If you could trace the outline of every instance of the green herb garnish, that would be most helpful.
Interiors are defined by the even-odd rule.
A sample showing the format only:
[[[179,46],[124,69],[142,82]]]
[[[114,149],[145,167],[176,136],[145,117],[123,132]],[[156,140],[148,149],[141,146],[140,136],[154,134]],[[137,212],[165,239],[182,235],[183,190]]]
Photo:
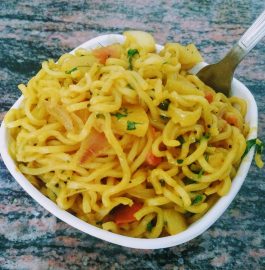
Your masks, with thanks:
[[[136,49],[129,49],[127,53],[128,57],[132,57],[137,54],[139,54],[139,51]]]
[[[165,99],[165,100],[161,102],[158,106],[161,110],[166,111],[167,111],[170,103],[170,100],[169,99]]]
[[[209,158],[209,154],[207,152],[205,155],[205,159],[208,163]]]
[[[208,140],[210,138],[210,134],[208,133],[204,133],[204,134],[201,138],[201,140],[204,139]]]
[[[185,138],[184,140],[183,136],[179,136],[177,139],[180,143],[181,145],[185,143]]]
[[[162,187],[164,187],[166,183],[164,179],[160,179],[159,181]]]
[[[185,177],[184,180],[185,185],[188,185],[196,183],[197,182],[187,177]]]
[[[127,53],[129,64],[129,69],[131,70],[133,69],[132,64],[132,58],[137,54],[139,54],[139,51],[136,49],[129,49]]]
[[[146,228],[147,231],[150,232],[151,232],[154,226],[151,220],[147,225]]]
[[[177,162],[178,164],[182,164],[183,163],[183,159],[178,159]]]
[[[114,116],[119,120],[124,117],[127,117],[128,116],[128,112],[127,108],[123,108],[122,111],[123,112],[118,112],[114,114],[110,114]]]
[[[75,67],[67,71],[65,71],[66,74],[70,74],[78,69],[78,67]]]
[[[263,142],[258,139],[258,141],[256,141],[256,152],[261,155],[264,149],[264,145]]]
[[[252,147],[255,146],[255,152],[256,152],[261,155],[263,151],[264,147],[263,141],[262,143],[258,138],[254,138],[256,139],[251,139],[246,142],[246,148],[244,154],[242,155],[242,159],[246,156]]]
[[[127,116],[126,114],[119,113],[115,113],[117,114],[111,114],[113,115],[119,120],[124,117],[128,117]]]
[[[75,71],[78,70],[79,67],[90,67],[86,65],[79,65],[81,66],[77,66],[67,71],[65,71],[66,74],[70,74]]]
[[[135,130],[136,129],[136,125],[138,124],[142,124],[143,123],[139,123],[132,121],[127,121],[127,130]]]
[[[195,205],[202,201],[204,197],[203,195],[199,194],[200,195],[195,195],[197,196],[193,199],[192,204],[193,205]]]

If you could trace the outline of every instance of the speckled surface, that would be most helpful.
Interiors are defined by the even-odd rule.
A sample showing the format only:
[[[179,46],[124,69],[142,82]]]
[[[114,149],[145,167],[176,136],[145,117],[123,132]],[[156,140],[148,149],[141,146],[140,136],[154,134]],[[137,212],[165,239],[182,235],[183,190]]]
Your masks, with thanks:
[[[0,122],[4,114],[19,96],[17,84],[25,82],[39,70],[41,61],[48,58],[54,59],[85,41],[100,34],[119,33],[129,29],[137,29],[152,32],[158,43],[175,40],[184,43],[195,42],[207,62],[214,62],[224,55],[224,54],[265,7],[264,0],[255,0],[177,1],[154,1],[148,0],[120,1],[91,1],[77,0],[73,1],[51,0],[44,1],[36,0],[30,1],[0,0]],[[51,215],[26,194],[9,173],[0,158],[0,269],[133,269],[265,269],[265,214],[264,199],[265,189],[264,170],[259,170],[253,165],[243,186],[233,203],[225,213],[209,230],[190,242],[169,249],[153,250],[138,250],[120,247],[100,240],[80,232]],[[235,75],[251,89],[257,101],[259,109],[259,136],[265,140],[265,91],[265,48],[263,40],[241,64]]]

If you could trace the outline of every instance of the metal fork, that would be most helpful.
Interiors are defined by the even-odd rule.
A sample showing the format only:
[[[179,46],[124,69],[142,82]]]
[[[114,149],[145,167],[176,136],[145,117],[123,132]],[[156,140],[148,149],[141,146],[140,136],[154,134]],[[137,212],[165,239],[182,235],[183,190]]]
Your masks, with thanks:
[[[222,60],[215,64],[208,65],[200,70],[196,75],[206,84],[211,87],[217,92],[222,92],[225,96],[230,96],[231,84],[233,77],[234,72],[237,66],[241,61],[260,40],[264,37],[265,33],[265,9],[262,13],[243,35],[239,41],[234,46]]]

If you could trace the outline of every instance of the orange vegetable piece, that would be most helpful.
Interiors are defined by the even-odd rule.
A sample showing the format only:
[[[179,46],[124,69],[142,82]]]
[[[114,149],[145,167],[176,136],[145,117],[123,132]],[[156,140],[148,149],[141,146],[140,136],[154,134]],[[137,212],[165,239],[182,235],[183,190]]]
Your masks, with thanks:
[[[237,116],[231,115],[227,115],[225,118],[226,121],[231,125],[238,126],[238,121],[236,117]]]
[[[206,92],[205,95],[205,97],[210,104],[213,100],[213,94],[210,92]]]
[[[95,157],[96,157],[104,151],[109,145],[107,140],[104,134],[99,132],[94,129],[92,129],[90,133],[87,137],[81,144],[79,152],[80,158],[79,160],[81,164],[82,164]]]
[[[147,154],[146,161],[146,163],[149,165],[153,166],[157,166],[162,162],[162,158],[160,157],[155,156],[151,151]]]
[[[131,207],[127,205],[122,205],[116,208],[114,215],[114,220],[117,225],[120,225],[133,222],[136,221],[134,214],[142,208],[143,204],[139,202],[134,202],[132,206]]]
[[[101,64],[105,64],[107,59],[110,58],[120,58],[121,56],[121,45],[119,44],[112,44],[114,45],[107,46],[93,50],[93,52],[92,52],[95,57],[99,59],[99,61]]]

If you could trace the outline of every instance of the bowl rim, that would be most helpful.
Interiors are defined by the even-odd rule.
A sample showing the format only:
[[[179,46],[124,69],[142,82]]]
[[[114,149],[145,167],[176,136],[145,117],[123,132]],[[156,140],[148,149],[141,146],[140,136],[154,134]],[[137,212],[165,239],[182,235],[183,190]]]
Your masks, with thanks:
[[[189,226],[186,230],[178,234],[154,239],[147,239],[130,237],[121,235],[107,231],[92,225],[80,219],[66,211],[61,209],[53,202],[32,185],[30,182],[18,169],[15,162],[10,155],[8,149],[8,134],[3,120],[1,124],[0,133],[0,153],[4,163],[11,174],[23,189],[37,202],[56,217],[73,227],[92,236],[121,246],[142,249],[153,249],[166,248],[182,244],[193,239],[201,234],[205,231],[221,216],[231,203],[240,189],[245,179],[250,167],[254,153],[254,148],[249,152],[242,161],[235,177],[232,182],[230,190],[228,194],[220,198],[210,209],[206,214],[197,221]],[[257,105],[253,96],[247,87],[238,80],[234,78],[232,84],[232,93],[238,93],[248,102],[248,109],[247,114],[250,125],[250,133],[246,139],[256,138],[257,134],[258,114]],[[85,42],[74,49],[71,53],[80,48],[94,49],[100,45],[109,45],[115,43],[124,43],[124,36],[117,34],[110,34],[96,37]],[[11,108],[17,108],[23,99],[22,95],[14,104]],[[196,66],[195,72],[207,64],[203,62]],[[157,50],[164,48],[160,45],[156,45]]]

